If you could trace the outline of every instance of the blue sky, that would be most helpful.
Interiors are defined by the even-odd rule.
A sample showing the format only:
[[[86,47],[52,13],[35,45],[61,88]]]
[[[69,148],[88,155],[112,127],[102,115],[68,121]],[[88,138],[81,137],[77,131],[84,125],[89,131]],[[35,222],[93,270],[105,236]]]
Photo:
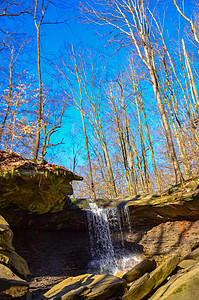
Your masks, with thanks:
[[[127,49],[123,49],[113,56],[114,51],[111,46],[104,48],[107,39],[98,34],[101,30],[100,26],[96,26],[92,24],[81,23],[79,19],[81,16],[80,12],[78,8],[80,1],[78,0],[67,0],[65,9],[50,5],[43,22],[54,21],[60,21],[67,20],[67,22],[60,24],[44,25],[42,26],[41,37],[42,75],[44,83],[47,82],[52,82],[54,76],[54,72],[46,58],[54,64],[58,64],[61,62],[61,58],[67,51],[67,47],[74,45],[75,49],[94,49],[99,56],[104,55],[108,60],[108,76],[113,77],[125,66],[129,55]],[[36,50],[36,45],[35,41],[36,35],[33,19],[31,16],[23,16],[22,18],[12,19],[7,23],[10,28],[12,28],[16,25],[18,32],[27,33],[27,37],[33,37],[29,45],[31,51],[25,59],[29,61],[29,72],[32,74],[37,74],[36,63],[36,56],[31,56]],[[175,28],[179,23],[179,15],[173,3],[173,0],[160,0],[157,6],[159,13],[160,22],[165,18],[165,34],[168,34],[168,41],[170,40],[176,39],[177,32]],[[65,149],[69,149],[71,141],[68,137],[73,123],[77,124],[80,120],[78,112],[74,112],[74,108],[66,111],[66,116],[62,128],[59,133],[54,139],[58,141],[60,137],[65,136],[65,143],[62,147],[64,151],[63,155],[58,154],[62,158],[62,163],[69,167],[66,162],[70,152]],[[184,4],[185,14],[189,17],[194,12],[195,6],[193,0],[184,0]],[[184,26],[188,27],[188,23],[185,23],[181,18],[181,29],[184,30]],[[157,1],[150,0],[150,7],[153,8]],[[109,31],[108,27],[102,31]]]
[[[126,61],[130,54],[124,49],[120,50],[116,55],[112,56],[114,49],[110,46],[103,48],[106,44],[106,37],[100,35],[101,30],[100,26],[95,26],[95,24],[89,24],[80,22],[81,14],[78,8],[80,0],[69,0],[67,3],[67,8],[63,11],[58,10],[56,12],[52,6],[48,11],[45,20],[56,20],[57,16],[61,14],[61,20],[66,19],[68,20],[66,24],[52,25],[44,25],[42,29],[42,37],[41,44],[44,55],[54,62],[58,62],[62,56],[67,52],[67,47],[71,47],[72,44],[77,49],[85,50],[92,49],[100,55],[104,55],[108,60],[108,64],[107,71],[110,77],[114,78],[114,77],[121,69],[126,67]],[[173,3],[173,0],[163,0],[158,2],[157,7],[159,14],[159,19],[162,24],[164,19],[164,32],[169,45],[169,40],[177,40],[177,30],[180,20],[182,34],[184,31],[184,27],[189,28],[188,24],[180,17]],[[61,163],[70,168],[68,157],[71,157],[70,148],[71,143],[70,134],[71,128],[77,124],[81,124],[79,113],[72,108],[66,111],[66,116],[59,134],[53,139],[58,140],[65,135],[62,155],[58,151],[56,156],[61,157]],[[185,14],[189,17],[193,13],[194,1],[190,0],[184,0],[184,8]],[[49,67],[45,60],[43,60],[43,70],[48,72]],[[153,91],[148,90],[149,104],[153,98]],[[157,2],[158,1],[150,0],[150,6],[152,10]],[[79,134],[79,138],[80,144],[84,145],[84,140],[81,141],[81,134]],[[103,28],[103,32],[109,32],[109,27]],[[79,163],[84,163],[84,157],[82,156]],[[43,78],[47,80],[48,75],[43,74]]]

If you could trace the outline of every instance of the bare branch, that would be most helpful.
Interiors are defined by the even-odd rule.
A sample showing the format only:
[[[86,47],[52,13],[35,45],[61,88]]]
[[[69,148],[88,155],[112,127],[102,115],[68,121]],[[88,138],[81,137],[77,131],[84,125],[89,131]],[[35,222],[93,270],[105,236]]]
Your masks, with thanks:
[[[196,28],[192,20],[192,16],[190,20],[188,17],[185,16],[185,15],[180,9],[176,2],[176,0],[173,0],[175,7],[176,5],[177,10],[184,19],[188,22],[189,22],[191,29],[192,32],[194,37],[194,39],[199,45],[199,39],[198,37]]]

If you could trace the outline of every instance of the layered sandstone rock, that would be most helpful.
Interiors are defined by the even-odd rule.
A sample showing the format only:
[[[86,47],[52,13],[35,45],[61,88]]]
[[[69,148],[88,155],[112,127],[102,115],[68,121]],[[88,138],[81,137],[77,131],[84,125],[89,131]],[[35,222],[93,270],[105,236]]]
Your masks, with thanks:
[[[199,298],[199,263],[197,263],[197,264],[191,267],[186,268],[186,269],[174,276],[164,285],[157,290],[149,299],[152,300],[168,300],[187,299],[198,300]]]
[[[147,296],[149,294],[153,292],[157,287],[161,285],[164,281],[174,270],[178,264],[179,262],[179,256],[175,255],[162,264],[150,273],[146,273],[140,278],[131,284],[129,291],[124,295],[122,299],[125,300],[140,300]]]
[[[118,295],[123,293],[125,288],[127,284],[125,280],[111,275],[99,275],[85,274],[80,276],[72,277],[68,278],[56,285],[52,288],[46,293],[42,296],[36,299],[65,299],[69,300],[76,299],[104,300],[109,299],[113,296]]]
[[[199,291],[198,287],[199,283],[199,250],[198,245],[193,245],[193,250],[189,254],[182,258],[177,255],[172,256],[163,263],[158,266],[154,271],[148,272],[141,276],[144,272],[144,263],[143,266],[143,272],[140,272],[140,278],[132,281],[129,286],[129,290],[123,295],[122,299],[127,300],[140,300],[144,299],[155,300],[166,300],[189,299],[198,300],[199,296]],[[139,263],[140,267],[143,264]],[[135,266],[130,272],[132,272]]]
[[[5,151],[0,151],[0,210],[3,211],[16,209],[16,208],[28,211],[34,213],[45,213],[49,211],[54,212],[62,210],[64,206],[67,207],[71,206],[71,202],[67,195],[72,195],[73,191],[71,183],[74,180],[80,180],[84,179],[65,168],[48,163],[44,160],[33,160],[27,159],[15,153],[9,153]]]
[[[190,252],[193,244],[197,243],[199,240],[199,221],[179,220],[181,221],[174,221],[164,222],[157,225],[152,226],[150,223],[143,226],[137,226],[132,230],[132,234],[128,236],[128,241],[139,241],[139,244],[143,246],[143,252],[146,257],[155,257],[159,262],[163,261],[169,257],[170,255],[175,253],[182,257]]]
[[[15,272],[21,277],[25,279],[27,279],[28,275],[30,275],[30,272],[27,264],[25,260],[15,252],[15,250],[12,244],[13,237],[13,233],[9,227],[9,225],[1,215],[0,218],[0,263],[5,265],[12,269]]]
[[[128,206],[130,211],[130,216],[132,224],[141,225],[145,224],[145,223],[154,225],[169,221],[184,220],[199,220],[199,177],[196,177],[187,181],[180,185],[174,187],[161,194],[157,195],[137,195],[136,197],[123,199],[122,203]]]
[[[23,280],[20,278],[15,274],[6,266],[0,263],[0,299],[4,300],[6,299],[10,300],[11,299],[26,299],[26,295],[28,294],[28,290],[29,284],[24,280]]]
[[[25,260],[15,252],[15,250],[12,244],[13,234],[9,227],[9,225],[0,214],[0,299],[25,299],[29,288],[29,284],[23,279],[27,279],[30,273],[28,266]]]
[[[199,285],[199,264],[198,260],[199,254],[199,249],[195,249],[180,261],[179,255],[174,255],[154,269],[155,265],[153,261],[144,261],[136,265],[140,272],[136,272],[136,276],[128,277],[128,285],[124,277],[123,279],[110,275],[98,275],[86,274],[74,277],[70,277],[57,284],[44,294],[37,297],[36,300],[49,299],[90,299],[102,300],[109,299],[138,300],[146,299],[155,300],[166,300],[189,299],[198,300],[199,294],[198,283]],[[183,262],[193,261],[188,267],[183,266]],[[129,271],[129,275],[135,273],[136,267]]]
[[[125,279],[128,283],[134,281],[144,275],[145,273],[149,273],[151,271],[155,269],[156,265],[156,263],[154,259],[145,259],[136,265],[130,270],[126,273],[124,275],[122,278]]]

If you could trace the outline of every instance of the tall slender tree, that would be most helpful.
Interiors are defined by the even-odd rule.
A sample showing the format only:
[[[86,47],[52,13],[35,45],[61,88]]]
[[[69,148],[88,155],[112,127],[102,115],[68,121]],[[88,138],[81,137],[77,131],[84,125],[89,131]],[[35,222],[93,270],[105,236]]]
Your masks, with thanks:
[[[142,0],[125,0],[121,1],[115,0],[112,1],[106,0],[105,1],[95,2],[95,6],[87,5],[84,9],[90,19],[99,24],[106,24],[112,27],[122,35],[121,40],[125,39],[132,42],[139,57],[146,67],[149,73],[153,89],[160,113],[167,141],[170,156],[173,167],[176,182],[183,181],[183,177],[177,158],[172,136],[163,101],[161,96],[158,77],[158,72],[154,54],[155,52],[155,48],[153,44],[153,36],[151,22],[148,18],[147,12],[148,8],[147,4]]]
[[[42,118],[43,94],[42,78],[41,65],[41,26],[46,12],[49,5],[50,0],[45,0],[47,1],[41,0],[42,1],[36,0],[35,0],[34,15],[34,22],[36,29],[36,33],[37,37],[36,42],[37,40],[37,61],[38,81],[39,90],[38,101],[37,124],[36,141],[35,145],[34,158],[37,159],[39,151],[40,144],[41,126]]]

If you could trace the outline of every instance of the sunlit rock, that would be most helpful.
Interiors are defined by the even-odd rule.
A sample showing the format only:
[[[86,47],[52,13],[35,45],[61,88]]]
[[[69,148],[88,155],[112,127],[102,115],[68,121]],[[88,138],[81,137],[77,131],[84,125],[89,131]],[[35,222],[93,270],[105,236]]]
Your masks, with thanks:
[[[29,284],[24,280],[23,280],[17,276],[6,266],[0,263],[0,299],[26,299],[25,296],[27,295],[28,291]]]
[[[69,300],[76,299],[90,299],[103,300],[110,299],[110,297],[123,293],[124,290],[127,284],[125,280],[111,275],[98,275],[86,274],[75,277],[68,278],[56,285],[41,297],[36,298],[39,299],[61,299],[61,298]]]
[[[156,263],[154,259],[146,259],[136,265],[130,270],[126,273],[124,274],[123,278],[129,283],[139,278],[145,274],[146,273],[148,273],[155,269],[156,265]]]
[[[0,151],[0,210],[6,210],[18,208],[32,212],[41,214],[49,211],[53,212],[62,210],[64,207],[68,207],[72,204],[68,195],[72,195],[73,191],[71,183],[74,180],[80,180],[84,179],[65,168],[48,163],[44,160],[40,161],[27,159],[15,153],[9,153],[5,151]]]
[[[175,255],[162,264],[149,274],[150,273],[146,273],[140,278],[134,282],[132,284],[128,292],[124,294],[125,295],[121,298],[124,300],[141,300],[157,288],[160,284],[164,282],[164,281],[173,271],[176,267],[179,262],[179,256]]]
[[[194,266],[188,268],[183,271],[183,272],[176,275],[171,278],[166,284],[161,287],[154,293],[152,297],[148,298],[151,300],[170,300],[183,299],[187,299],[198,300],[199,298],[199,263]]]

